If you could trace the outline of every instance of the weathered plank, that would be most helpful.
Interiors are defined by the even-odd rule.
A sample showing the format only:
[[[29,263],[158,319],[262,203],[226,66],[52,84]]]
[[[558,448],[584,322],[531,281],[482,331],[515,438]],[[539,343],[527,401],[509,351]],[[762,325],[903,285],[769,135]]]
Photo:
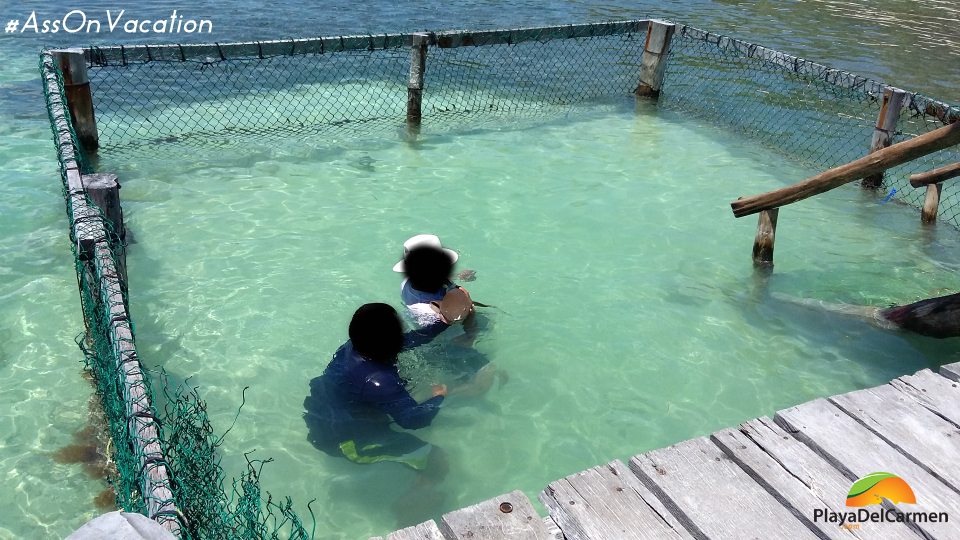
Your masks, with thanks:
[[[445,540],[434,521],[429,519],[429,521],[393,532],[384,537],[373,537],[369,540]]]
[[[853,481],[874,472],[887,471],[902,477],[912,488],[919,502],[915,505],[906,505],[900,510],[942,512],[960,507],[960,496],[948,486],[934,477],[826,399],[819,399],[798,406],[779,411],[775,417],[775,421],[794,436],[812,448]],[[912,524],[911,528],[936,538],[960,538],[960,524],[957,519],[946,523],[930,523]],[[884,508],[899,508],[885,500]]]
[[[939,371],[940,375],[955,381],[960,381],[960,362],[941,366]]]
[[[914,374],[900,377],[891,381],[890,385],[909,396],[935,413],[960,427],[960,387],[957,382],[925,369]]]
[[[616,460],[606,465],[595,467],[551,483],[539,497],[567,538],[572,540],[617,538],[622,540],[672,538],[693,538],[682,526],[639,481],[622,462]]]
[[[550,536],[540,516],[536,512],[527,498],[520,490],[509,493],[460,510],[448,513],[443,516],[439,527],[444,536],[449,540],[467,539],[472,540],[499,540],[503,539],[532,540],[549,540]]]
[[[669,447],[633,457],[630,461],[630,466],[647,488],[656,494],[667,507],[696,538],[817,538],[810,530],[707,438],[697,438]],[[731,512],[735,504],[736,513]]]
[[[550,540],[566,540],[563,532],[551,516],[547,516],[543,518],[544,525],[548,533]]]
[[[956,425],[933,413],[927,408],[889,384],[831,397],[830,401],[931,474],[951,486],[960,495],[960,468],[953,459],[943,459],[947,456],[960,456],[960,432]]]
[[[917,540],[918,536],[902,524],[863,524],[859,530],[841,528],[836,524],[814,519],[816,509],[842,510],[851,481],[811,449],[788,434],[767,416],[740,424],[739,429],[731,428],[712,434],[711,439],[742,468],[809,528],[824,538],[844,539],[877,537],[882,534],[885,539]]]

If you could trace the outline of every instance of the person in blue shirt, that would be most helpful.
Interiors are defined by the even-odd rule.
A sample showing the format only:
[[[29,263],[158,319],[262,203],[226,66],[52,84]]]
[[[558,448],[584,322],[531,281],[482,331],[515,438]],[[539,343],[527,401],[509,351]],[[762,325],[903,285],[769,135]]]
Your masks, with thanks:
[[[427,427],[437,414],[446,394],[446,386],[434,385],[431,399],[418,403],[410,394],[397,369],[397,356],[402,350],[426,343],[450,326],[443,313],[433,324],[406,333],[394,308],[386,304],[373,303],[361,306],[354,314],[349,326],[349,340],[338,349],[323,374],[310,381],[310,394],[304,401],[304,418],[309,430],[308,439],[319,450],[336,457],[345,457],[355,463],[367,464],[388,461],[398,462],[436,477],[442,477],[446,471],[445,460],[438,449],[409,432],[392,429],[393,424],[406,431]]]

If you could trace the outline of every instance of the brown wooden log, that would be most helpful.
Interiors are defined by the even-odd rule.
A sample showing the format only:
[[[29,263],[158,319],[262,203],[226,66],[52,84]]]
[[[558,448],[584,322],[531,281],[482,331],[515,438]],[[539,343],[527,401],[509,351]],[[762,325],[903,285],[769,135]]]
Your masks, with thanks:
[[[921,214],[921,221],[924,223],[935,223],[937,219],[938,209],[942,187],[940,182],[935,184],[927,184],[925,198]]]
[[[406,119],[408,125],[419,126],[422,116],[422,95],[424,83],[424,75],[426,63],[427,48],[431,35],[427,33],[416,33],[412,35],[411,54],[411,61],[408,82],[407,112]]]
[[[924,300],[903,306],[884,309],[880,311],[880,316],[903,329],[915,332],[922,335],[938,338],[960,337],[960,293],[952,295]]]
[[[658,99],[666,66],[666,58],[669,51],[671,40],[676,28],[675,24],[659,20],[651,20],[648,24],[648,29],[643,54],[641,60],[641,71],[638,86],[634,93],[639,97]]]
[[[89,153],[94,153],[99,147],[98,135],[93,104],[92,94],[88,77],[86,63],[82,49],[76,48],[51,51],[58,67],[62,73],[64,92],[70,114],[73,127],[83,151]]]
[[[739,199],[730,203],[735,217],[741,217],[793,203],[830,190],[847,183],[885,170],[937,151],[960,143],[960,122],[956,122],[908,140],[898,143],[841,166],[829,170],[787,187],[765,193]]]
[[[755,241],[753,247],[753,258],[754,266],[773,266],[773,261],[775,234],[779,209],[773,209],[760,212],[757,231]]]
[[[897,88],[887,87],[884,91],[883,99],[870,146],[870,154],[891,145],[892,139],[897,127],[900,112],[907,96],[906,92]],[[883,171],[864,178],[860,185],[866,189],[877,189],[883,184]]]
[[[911,186],[918,188],[923,186],[942,182],[951,178],[960,177],[960,162],[944,166],[927,172],[915,174],[909,177]]]

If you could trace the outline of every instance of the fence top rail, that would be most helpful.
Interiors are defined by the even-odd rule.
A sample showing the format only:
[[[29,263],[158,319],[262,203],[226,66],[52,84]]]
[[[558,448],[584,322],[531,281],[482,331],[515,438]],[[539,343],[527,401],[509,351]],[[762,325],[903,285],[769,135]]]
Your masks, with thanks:
[[[332,52],[392,49],[412,45],[412,33],[387,33],[381,34],[338,36],[294,39],[222,43],[96,46],[83,48],[87,62],[93,67],[135,64],[155,61],[182,62],[190,61],[204,63],[233,59],[263,58],[327,53]],[[431,44],[446,48],[451,47],[508,44],[555,39],[594,37],[635,33],[646,30],[649,20],[636,20],[478,31],[466,30],[455,30],[432,33]]]
[[[756,44],[717,33],[710,32],[686,25],[680,25],[677,30],[676,35],[713,44],[720,50],[732,52],[764,61],[786,71],[825,82],[831,85],[856,91],[878,98],[890,86],[883,82],[842,70]],[[909,92],[904,107],[913,111],[915,115],[925,115],[933,117],[945,124],[960,121],[960,108],[931,98],[918,93]]]

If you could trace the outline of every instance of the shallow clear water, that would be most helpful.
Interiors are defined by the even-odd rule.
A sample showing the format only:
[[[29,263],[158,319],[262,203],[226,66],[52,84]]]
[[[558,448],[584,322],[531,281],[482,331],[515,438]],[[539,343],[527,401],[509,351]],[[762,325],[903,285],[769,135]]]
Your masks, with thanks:
[[[179,149],[164,160],[107,164],[123,175],[125,204],[137,244],[131,247],[132,304],[144,361],[184,377],[194,373],[221,429],[230,425],[244,385],[252,385],[240,421],[225,443],[224,464],[235,474],[245,451],[276,458],[263,475],[266,488],[304,503],[316,496],[320,535],[356,537],[396,527],[389,505],[412,482],[412,474],[390,467],[359,467],[322,455],[306,443],[299,413],[308,378],[317,375],[343,337],[349,313],[362,301],[397,301],[398,277],[389,271],[402,240],[415,232],[437,231],[480,276],[469,286],[477,299],[504,307],[479,347],[510,374],[509,382],[482,401],[451,403],[423,437],[449,450],[453,464],[442,502],[428,510],[431,515],[519,487],[532,496],[550,480],[584,467],[670,443],[811,398],[879,383],[895,375],[958,358],[955,344],[878,332],[863,324],[779,303],[763,291],[881,306],[957,289],[958,248],[956,230],[919,231],[915,210],[862,200],[856,189],[843,189],[780,212],[776,271],[765,289],[753,279],[748,256],[755,220],[732,220],[726,203],[737,196],[780,185],[810,173],[730,139],[729,134],[667,115],[625,110],[589,120],[589,114],[538,130],[428,135],[417,148],[395,140],[346,142],[338,147],[293,143],[286,151],[224,152],[215,159]],[[80,354],[72,340],[82,327],[55,160],[36,74],[36,53],[41,45],[143,41],[123,34],[91,37],[0,35],[0,325],[0,538],[60,538],[97,513],[91,500],[104,486],[75,465],[54,464],[50,456],[86,424],[90,387],[80,375]],[[335,3],[305,13],[299,3],[274,3],[269,10],[239,2],[229,10],[206,1],[190,4],[196,15],[214,17],[219,41],[436,28],[524,26],[659,15],[777,47],[955,102],[960,67],[955,2],[887,2],[653,2],[473,4],[455,9],[447,4]],[[50,3],[0,3],[3,15],[52,14]],[[177,2],[156,2],[143,17],[185,8]],[[69,7],[144,9],[93,0]]]
[[[781,211],[776,271],[768,283],[753,276],[749,254],[756,220],[733,220],[727,203],[741,194],[769,189],[810,173],[726,137],[722,131],[626,104],[618,111],[601,110],[536,128],[426,134],[415,146],[402,141],[351,141],[323,147],[304,140],[283,150],[227,151],[214,157],[111,165],[123,177],[127,219],[137,241],[129,252],[132,304],[143,360],[199,384],[219,428],[229,427],[247,385],[246,405],[222,452],[227,469],[238,473],[245,450],[277,459],[264,473],[264,487],[304,503],[315,497],[323,536],[354,538],[379,533],[517,488],[533,496],[551,480],[583,468],[684,439],[813,398],[881,383],[894,376],[955,359],[955,345],[879,331],[864,322],[779,302],[767,293],[876,305],[907,301],[959,287],[960,245],[955,230],[943,227],[926,236],[916,225],[915,209],[865,202],[853,187]],[[407,236],[432,231],[461,253],[460,267],[476,269],[479,279],[466,285],[478,300],[501,307],[477,347],[509,374],[509,381],[482,399],[450,398],[433,425],[417,434],[448,451],[453,468],[441,487],[446,499],[396,519],[389,506],[413,483],[413,474],[393,463],[362,467],[323,455],[308,444],[300,414],[309,379],[319,374],[344,337],[354,308],[369,301],[399,302],[399,276],[389,271]]]

